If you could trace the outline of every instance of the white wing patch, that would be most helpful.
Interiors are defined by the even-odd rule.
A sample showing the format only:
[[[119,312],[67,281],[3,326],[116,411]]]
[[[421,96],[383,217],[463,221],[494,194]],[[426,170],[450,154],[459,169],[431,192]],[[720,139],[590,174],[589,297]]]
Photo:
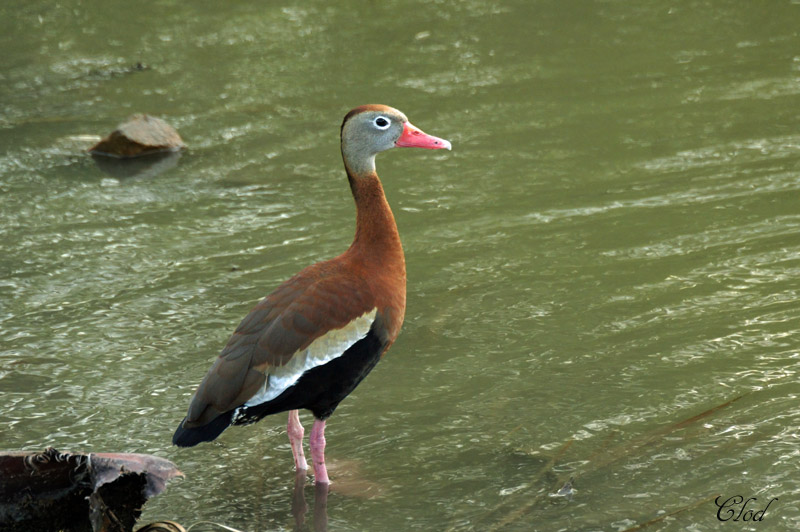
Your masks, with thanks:
[[[273,400],[295,383],[307,371],[324,364],[340,356],[349,348],[367,335],[376,317],[377,307],[356,318],[342,328],[332,330],[315,340],[304,350],[295,354],[289,362],[283,366],[270,369],[263,387],[251,398],[243,406],[250,407]]]

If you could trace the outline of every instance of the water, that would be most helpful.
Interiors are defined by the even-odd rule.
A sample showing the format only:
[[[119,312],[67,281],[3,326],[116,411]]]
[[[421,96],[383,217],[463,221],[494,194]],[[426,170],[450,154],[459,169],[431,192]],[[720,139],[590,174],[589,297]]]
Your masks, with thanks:
[[[225,433],[219,442],[185,450],[169,446],[190,395],[232,330],[255,301],[302,266],[340,253],[352,239],[353,209],[337,149],[340,118],[354,105],[379,101],[400,108],[421,129],[454,142],[452,153],[397,150],[380,156],[377,163],[405,243],[409,278],[407,323],[389,354],[332,418],[327,435],[333,489],[326,504],[329,530],[624,530],[683,508],[682,512],[647,526],[648,530],[717,530],[720,525],[712,495],[757,497],[756,510],[777,496],[761,522],[733,524],[740,530],[795,530],[800,522],[800,349],[800,198],[800,4],[775,1],[768,6],[714,2],[445,2],[161,3],[139,8],[124,2],[78,1],[68,4],[11,1],[0,6],[0,243],[0,448],[148,452],[173,460],[187,476],[148,504],[142,522],[173,518],[186,526],[206,519],[244,530],[291,530],[294,481],[283,415]],[[81,150],[133,112],[150,112],[176,125],[190,148],[176,164],[155,177],[117,178],[102,172]],[[306,486],[306,528],[313,529],[314,489]],[[673,425],[741,396],[739,400],[681,427]],[[573,475],[573,498],[551,496]]]

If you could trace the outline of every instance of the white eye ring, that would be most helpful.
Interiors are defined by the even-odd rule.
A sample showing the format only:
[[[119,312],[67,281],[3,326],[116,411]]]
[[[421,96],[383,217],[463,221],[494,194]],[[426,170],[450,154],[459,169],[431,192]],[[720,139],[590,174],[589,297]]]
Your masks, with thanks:
[[[372,121],[375,127],[380,130],[384,130],[388,129],[391,125],[391,120],[383,116],[378,116]]]

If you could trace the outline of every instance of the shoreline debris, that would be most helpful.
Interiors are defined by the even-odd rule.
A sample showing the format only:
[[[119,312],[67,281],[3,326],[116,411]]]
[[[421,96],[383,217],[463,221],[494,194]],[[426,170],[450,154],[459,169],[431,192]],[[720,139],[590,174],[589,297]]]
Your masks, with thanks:
[[[145,454],[119,453],[65,453],[49,447],[42,452],[0,451],[0,529],[10,532],[36,531],[107,532],[130,532],[141,513],[144,503],[151,497],[164,491],[169,480],[182,474],[173,463],[165,459]]]

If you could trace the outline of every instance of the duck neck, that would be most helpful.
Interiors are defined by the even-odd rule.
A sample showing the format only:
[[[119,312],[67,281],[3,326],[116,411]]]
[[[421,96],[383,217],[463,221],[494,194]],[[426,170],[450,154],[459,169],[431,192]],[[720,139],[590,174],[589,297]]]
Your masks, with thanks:
[[[364,175],[353,175],[348,167],[348,176],[357,211],[355,237],[349,251],[364,260],[370,262],[377,261],[382,268],[398,268],[405,274],[404,256],[401,243],[394,216],[386,199],[380,179],[374,171]]]

